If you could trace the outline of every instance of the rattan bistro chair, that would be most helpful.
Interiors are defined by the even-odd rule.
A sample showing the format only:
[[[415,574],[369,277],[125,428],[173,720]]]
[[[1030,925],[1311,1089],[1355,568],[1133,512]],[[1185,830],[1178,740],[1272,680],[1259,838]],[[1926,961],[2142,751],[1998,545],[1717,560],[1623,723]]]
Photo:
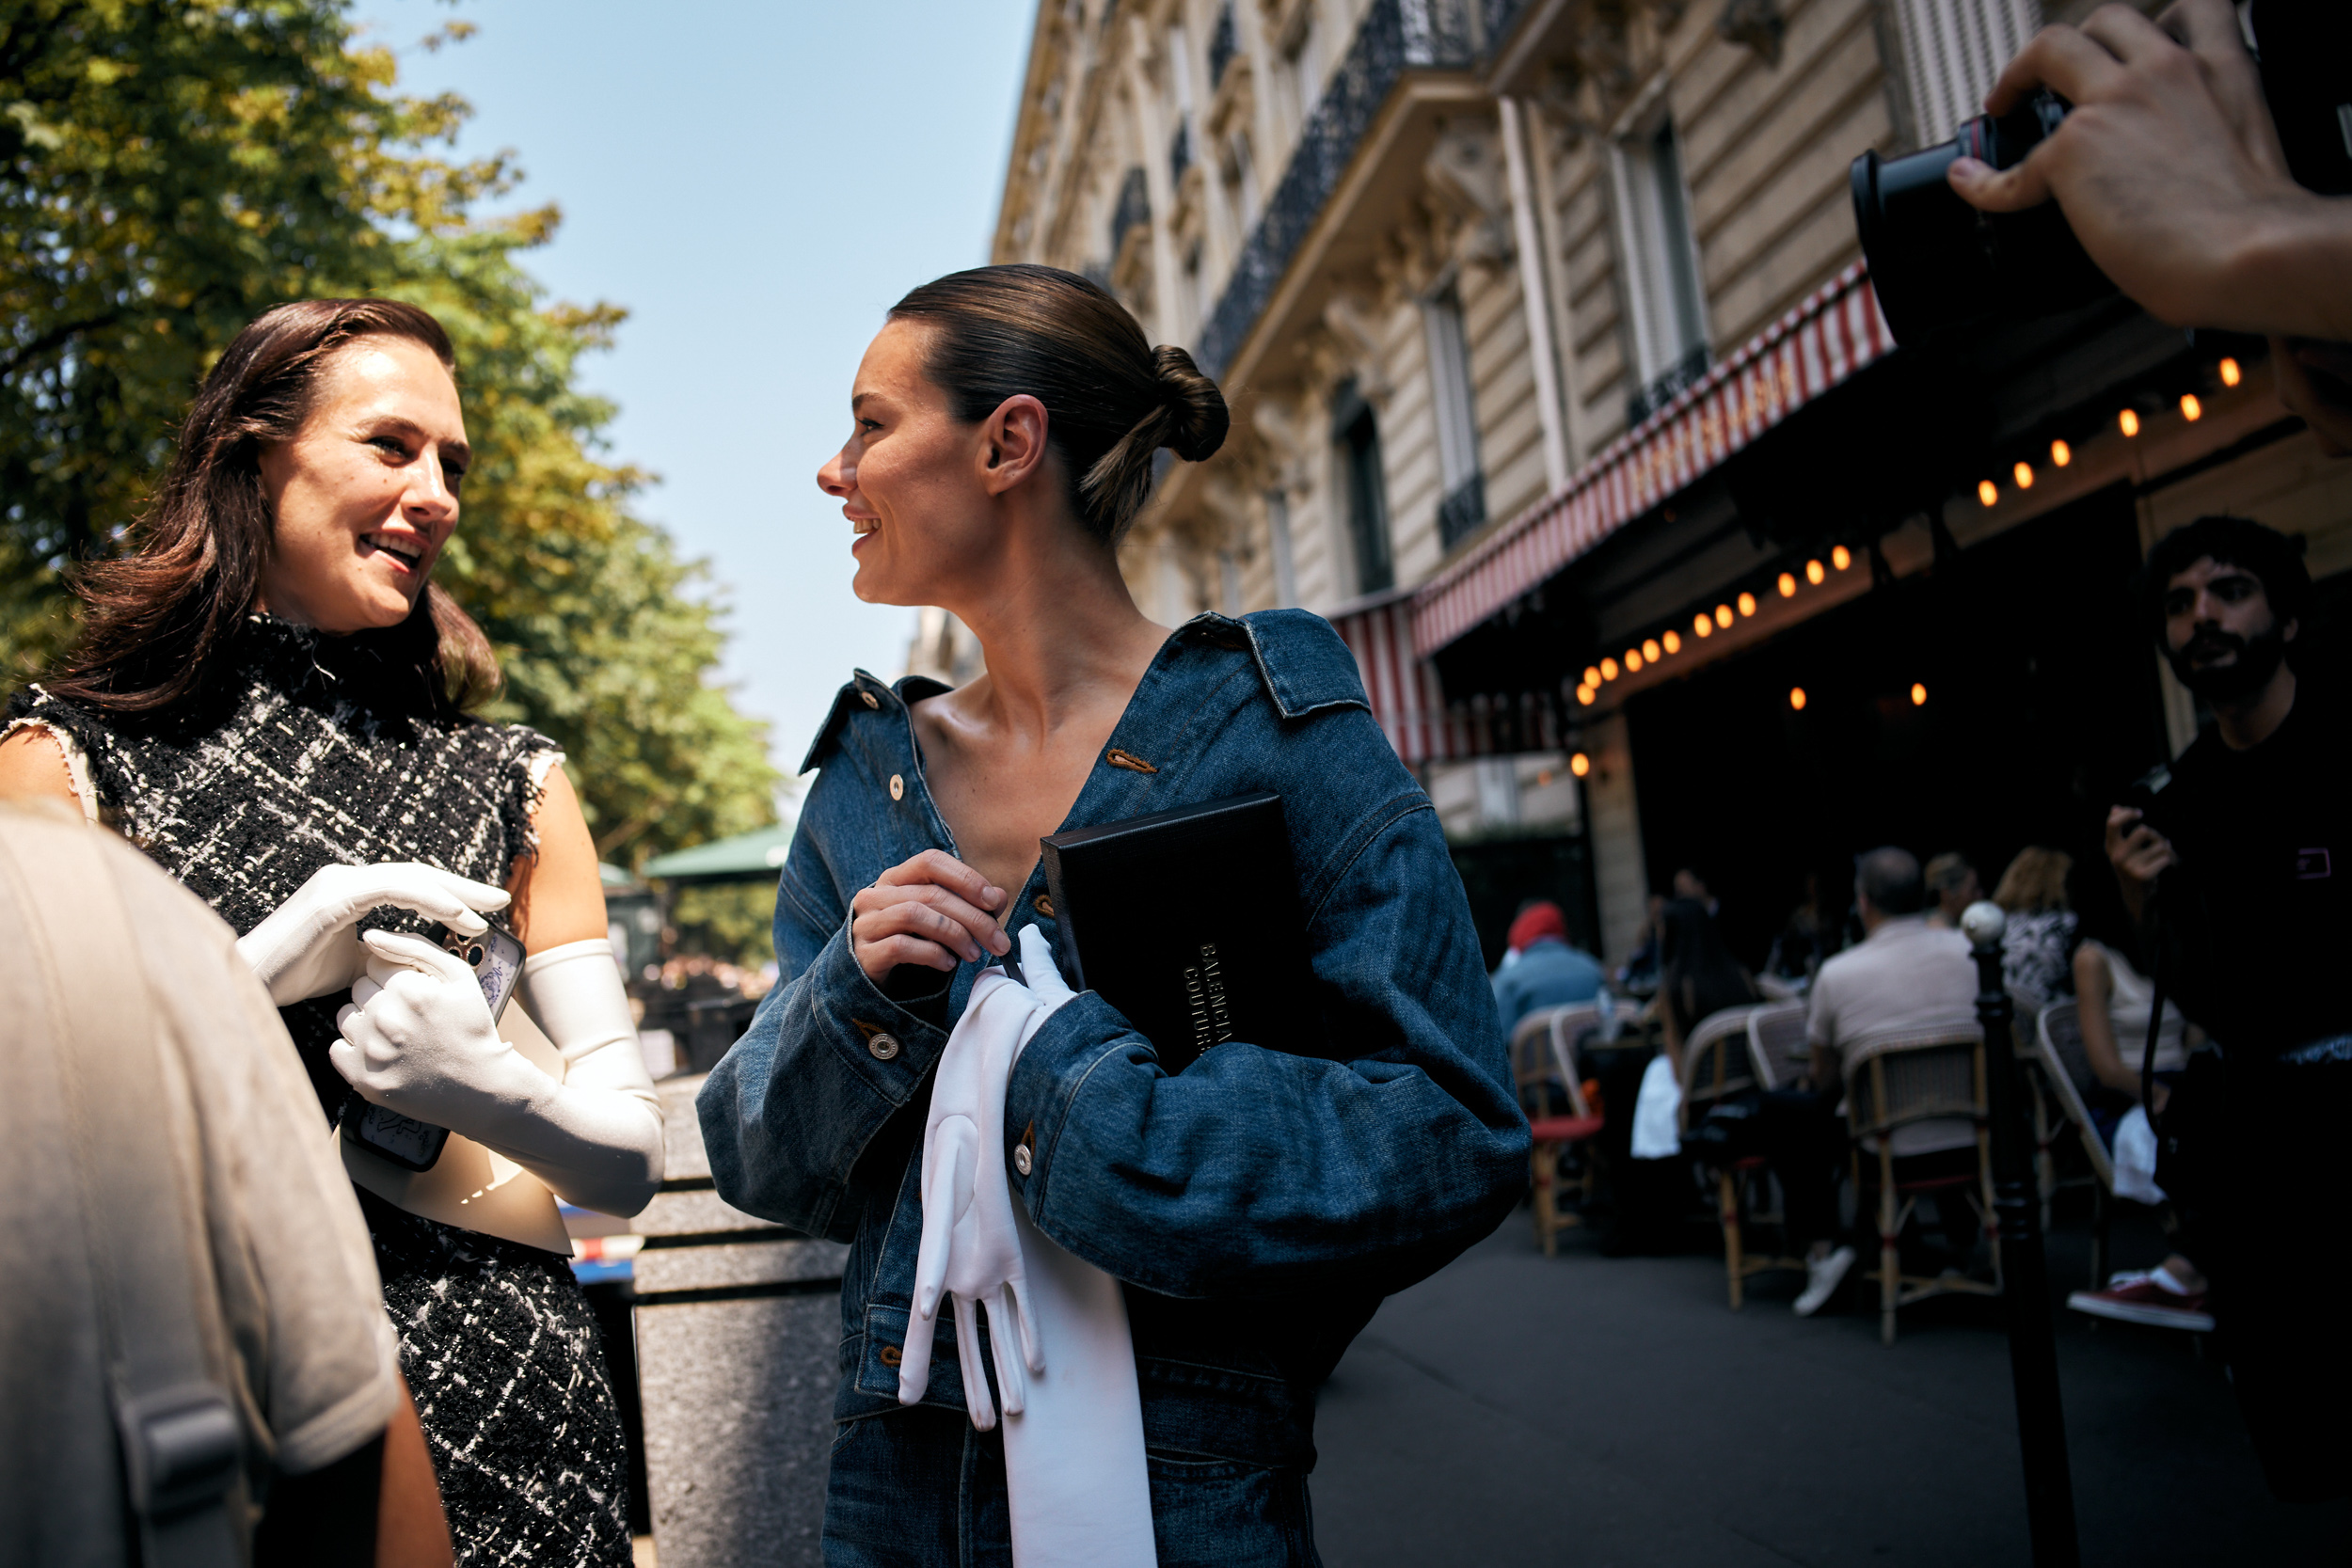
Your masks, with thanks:
[[[1733,1095],[1760,1086],[1750,1047],[1752,1022],[1762,1006],[1749,1006],[1722,1010],[1700,1022],[1686,1046],[1681,1069],[1680,1130],[1686,1134],[1710,1106]],[[1770,1212],[1771,1177],[1765,1157],[1751,1154],[1716,1169],[1719,1221],[1723,1234],[1729,1305],[1736,1311],[1742,1306],[1744,1280],[1753,1275],[1777,1269],[1803,1267],[1803,1260],[1776,1255],[1754,1256],[1745,1251],[1744,1241],[1753,1224],[1778,1224],[1780,1215]]]
[[[2071,1124],[2077,1133],[2094,1180],[2094,1215],[2090,1290],[2097,1291],[2105,1285],[2110,1227],[2115,1205],[2113,1163],[2088,1109],[2088,1098],[2098,1084],[2082,1043],[2076,1001],[2065,1001],[2044,1008],[2040,1015],[2033,1043],[2035,1067],[2057,1115],[2053,1139]]]
[[[1850,1127],[1856,1144],[1857,1186],[1876,1185],[1881,1245],[1880,1268],[1869,1275],[1881,1285],[1883,1342],[1895,1342],[1898,1308],[1932,1296],[1950,1293],[1997,1294],[2000,1289],[1999,1233],[1993,1209],[1985,1057],[1981,1032],[1972,1027],[1888,1036],[1857,1043],[1847,1054],[1845,1072]],[[1991,1239],[1994,1278],[1991,1284],[1950,1272],[1932,1278],[1901,1273],[1899,1240],[1921,1196],[1949,1194],[1964,1196],[1976,1210],[1980,1228]],[[1941,1118],[1972,1122],[1976,1166],[1971,1173],[1905,1179],[1895,1146],[1900,1130]]]
[[[1556,1196],[1562,1155],[1601,1132],[1602,1118],[1591,1113],[1579,1082],[1558,1042],[1563,1030],[1576,1028],[1579,1019],[1590,1028],[1596,1011],[1591,1006],[1570,1006],[1536,1010],[1520,1021],[1512,1033],[1511,1054],[1520,1102],[1530,1120],[1534,1222],[1539,1244],[1547,1257],[1556,1256],[1556,1231],[1580,1222],[1577,1215],[1561,1213]]]
[[[1801,1000],[1762,1006],[1750,1012],[1747,1028],[1751,1060],[1758,1084],[1767,1090],[1790,1088],[1810,1069],[1810,1048],[1808,1037],[1809,1004]]]

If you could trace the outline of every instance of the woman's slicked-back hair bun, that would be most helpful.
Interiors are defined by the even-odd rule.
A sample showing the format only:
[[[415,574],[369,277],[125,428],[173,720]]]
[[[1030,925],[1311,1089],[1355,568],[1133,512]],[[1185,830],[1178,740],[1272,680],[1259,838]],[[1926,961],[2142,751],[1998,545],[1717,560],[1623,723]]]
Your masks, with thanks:
[[[1229,427],[1229,413],[1219,389],[1181,347],[1151,345],[1135,318],[1107,292],[1080,275],[1032,263],[986,266],[952,274],[913,290],[889,311],[890,319],[921,322],[933,329],[926,371],[946,394],[955,418],[970,424],[988,418],[1009,397],[1027,393],[1048,411],[1048,442],[1061,455],[1071,478],[1073,506],[1089,532],[1109,545],[1119,542],[1150,497],[1156,451],[1166,446],[1185,461],[1203,461],[1219,450]]]

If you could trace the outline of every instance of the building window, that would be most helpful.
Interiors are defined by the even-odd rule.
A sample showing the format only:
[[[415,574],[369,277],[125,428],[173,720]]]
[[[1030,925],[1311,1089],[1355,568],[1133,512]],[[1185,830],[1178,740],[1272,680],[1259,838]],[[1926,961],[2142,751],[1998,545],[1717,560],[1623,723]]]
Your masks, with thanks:
[[[1441,492],[1438,524],[1442,545],[1449,546],[1477,529],[1486,519],[1472,382],[1464,321],[1457,290],[1453,284],[1422,303],[1428,344],[1432,403],[1436,420]]]
[[[1224,176],[1229,198],[1235,215],[1238,232],[1246,239],[1260,213],[1260,191],[1254,166],[1253,150],[1247,133],[1237,133],[1231,138]]]
[[[1287,496],[1280,488],[1265,491],[1264,498],[1270,540],[1276,608],[1291,608],[1299,603]]]
[[[1369,594],[1390,589],[1394,579],[1384,484],[1381,446],[1375,414],[1351,380],[1342,384],[1333,396],[1333,430],[1345,497],[1349,539],[1356,569],[1358,593]]]
[[[1312,115],[1320,99],[1324,71],[1321,41],[1311,5],[1301,8],[1301,21],[1284,53],[1282,71],[1278,74],[1295,132],[1301,130]]]
[[[1962,123],[1981,112],[1982,102],[2009,60],[2031,40],[2042,23],[2038,0],[1896,0],[1892,7],[1905,58],[1904,72],[1920,145],[1930,145],[1950,139]]]
[[[1661,119],[1649,129],[1616,145],[1612,173],[1619,216],[1623,293],[1634,362],[1642,388],[1631,401],[1628,420],[1637,422],[1703,373],[1708,361],[1703,293],[1676,134],[1671,119]]]

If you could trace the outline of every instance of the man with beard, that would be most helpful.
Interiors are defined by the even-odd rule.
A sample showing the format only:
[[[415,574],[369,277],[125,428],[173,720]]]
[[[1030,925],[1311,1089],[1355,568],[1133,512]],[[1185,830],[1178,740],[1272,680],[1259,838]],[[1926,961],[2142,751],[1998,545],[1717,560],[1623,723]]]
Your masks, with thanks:
[[[2352,1103],[2352,818],[2347,729],[2334,691],[2286,661],[2304,629],[2312,594],[2300,541],[2238,517],[2204,517],[2163,539],[2151,554],[2145,579],[2157,642],[2177,676],[2212,711],[2214,721],[2174,763],[2145,813],[2119,806],[2108,816],[2106,850],[2166,992],[2223,1047],[2221,1070],[2190,1073],[2169,1108],[2160,1089],[2154,1105],[2180,1151],[2162,1172],[2185,1221],[2184,1247],[2208,1271],[2239,1401],[2273,1492],[2284,1501],[2318,1501],[2352,1493],[2352,1440],[2343,1415],[2352,1404],[2352,1342],[2334,1320],[2352,1285],[2341,1234],[2342,1152]],[[2127,1061],[2136,1063],[2140,1042],[2123,1041]]]

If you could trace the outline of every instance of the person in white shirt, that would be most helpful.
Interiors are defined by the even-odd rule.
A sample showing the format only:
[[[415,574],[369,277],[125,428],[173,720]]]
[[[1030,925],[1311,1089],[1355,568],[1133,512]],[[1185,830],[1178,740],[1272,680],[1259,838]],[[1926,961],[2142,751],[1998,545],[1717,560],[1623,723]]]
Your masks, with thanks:
[[[1894,1034],[1975,1024],[1976,972],[1967,939],[1958,931],[1931,926],[1925,911],[1926,888],[1918,860],[1903,849],[1887,846],[1860,856],[1854,890],[1866,941],[1824,962],[1812,989],[1808,1033],[1813,1053],[1809,1084],[1767,1094],[1759,1132],[1783,1188],[1790,1242],[1806,1247],[1808,1280],[1793,1309],[1802,1317],[1817,1312],[1841,1283],[1857,1255],[1838,1239],[1836,1181],[1846,1157],[1846,1138],[1838,1115],[1846,1069],[1861,1046]],[[1974,1129],[1966,1122],[1926,1122],[1897,1132],[1896,1153],[1907,1157],[1974,1149]],[[1963,1218],[1957,1201],[1949,1213],[1938,1204],[1945,1230],[1958,1243],[1963,1225],[1973,1239],[1975,1216]]]

